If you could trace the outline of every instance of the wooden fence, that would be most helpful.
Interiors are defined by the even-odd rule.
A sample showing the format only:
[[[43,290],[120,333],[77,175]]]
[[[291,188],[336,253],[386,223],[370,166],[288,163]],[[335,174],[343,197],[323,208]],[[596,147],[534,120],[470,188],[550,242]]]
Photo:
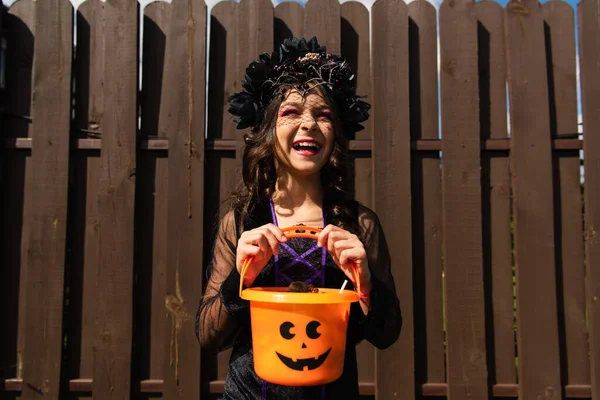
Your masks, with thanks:
[[[6,46],[1,55],[3,73],[0,157],[0,399],[43,399],[219,398],[227,370],[227,354],[202,353],[194,335],[194,313],[202,291],[212,232],[229,190],[239,181],[241,138],[226,110],[227,95],[239,90],[244,68],[260,51],[269,51],[286,36],[316,36],[331,52],[341,52],[357,68],[359,93],[368,95],[373,105],[371,122],[349,143],[355,164],[355,196],[380,215],[389,243],[405,323],[399,341],[384,352],[362,343],[358,350],[361,393],[367,398],[407,400],[438,397],[454,400],[600,398],[600,121],[600,0],[582,0],[576,28],[573,8],[563,1],[514,0],[504,8],[491,1],[446,0],[439,11],[440,60],[437,49],[437,10],[425,1],[378,0],[370,11],[357,2],[310,0],[305,7],[289,2],[273,7],[269,0],[217,3],[208,19],[203,0],[156,2],[141,10],[133,0],[88,0],[75,11],[67,0],[19,0],[2,13],[0,22]],[[581,140],[578,131],[576,57],[579,53],[584,135]],[[139,31],[143,27],[143,60],[139,71]],[[507,127],[507,86],[510,94],[510,131]],[[585,154],[583,186],[580,165],[580,150]]]

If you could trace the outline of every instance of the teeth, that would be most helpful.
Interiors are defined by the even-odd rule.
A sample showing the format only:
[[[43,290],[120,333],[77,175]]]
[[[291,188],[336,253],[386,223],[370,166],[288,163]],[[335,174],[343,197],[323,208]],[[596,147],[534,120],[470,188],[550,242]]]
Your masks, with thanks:
[[[317,143],[309,142],[305,142],[301,143],[298,143],[294,145],[294,148],[306,148],[315,149],[319,149],[320,147]]]

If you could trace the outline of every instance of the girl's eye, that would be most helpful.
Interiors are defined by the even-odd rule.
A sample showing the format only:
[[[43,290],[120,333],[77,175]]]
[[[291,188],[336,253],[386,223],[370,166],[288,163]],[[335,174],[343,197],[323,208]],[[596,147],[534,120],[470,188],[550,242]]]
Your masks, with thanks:
[[[328,119],[326,120],[331,120],[331,113],[329,112],[322,112],[318,115],[319,118]]]
[[[285,110],[281,111],[280,116],[290,116],[297,115],[299,114],[297,110],[293,109],[283,109]]]

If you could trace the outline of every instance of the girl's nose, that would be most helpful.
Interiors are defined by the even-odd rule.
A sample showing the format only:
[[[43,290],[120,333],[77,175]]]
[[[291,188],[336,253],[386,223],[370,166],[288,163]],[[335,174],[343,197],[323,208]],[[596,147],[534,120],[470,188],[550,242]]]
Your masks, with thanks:
[[[315,119],[311,116],[308,117],[305,117],[301,125],[301,129],[304,131],[308,131],[315,130],[319,127]]]

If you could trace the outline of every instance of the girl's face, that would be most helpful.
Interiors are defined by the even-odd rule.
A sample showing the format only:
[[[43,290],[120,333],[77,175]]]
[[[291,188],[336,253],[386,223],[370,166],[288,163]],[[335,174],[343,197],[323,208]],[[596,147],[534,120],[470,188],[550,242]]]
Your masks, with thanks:
[[[332,111],[319,89],[313,89],[303,98],[297,90],[290,90],[279,107],[276,125],[276,154],[278,162],[278,168],[285,168],[290,174],[304,177],[319,173],[321,169],[328,161],[333,148],[334,138],[334,131]]]

